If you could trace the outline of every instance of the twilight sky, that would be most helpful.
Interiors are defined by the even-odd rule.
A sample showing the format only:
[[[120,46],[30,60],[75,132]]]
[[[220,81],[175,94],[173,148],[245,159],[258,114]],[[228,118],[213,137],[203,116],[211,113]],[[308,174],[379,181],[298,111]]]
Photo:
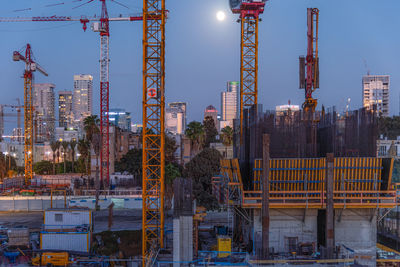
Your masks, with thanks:
[[[294,104],[302,104],[304,91],[298,89],[298,56],[306,53],[306,7],[316,7],[320,9],[320,88],[315,95],[319,100],[319,107],[336,105],[339,110],[343,110],[347,98],[351,97],[351,109],[359,108],[361,104],[361,78],[369,69],[372,74],[391,74],[390,114],[399,114],[400,56],[400,17],[400,0],[330,0],[269,0],[260,25],[259,48],[259,101],[264,105],[264,109],[273,109],[276,105],[285,104],[290,100]],[[167,103],[173,101],[188,101],[188,121],[202,119],[204,108],[210,103],[220,109],[220,92],[224,90],[228,80],[239,80],[240,25],[236,22],[237,16],[230,13],[228,0],[166,0],[169,11],[166,34],[166,91]],[[99,113],[99,35],[89,29],[84,33],[80,23],[58,22],[0,23],[0,104],[15,103],[15,98],[23,98],[22,62],[12,62],[12,51],[21,49],[27,42],[31,43],[36,59],[49,72],[49,78],[36,73],[36,82],[50,82],[56,84],[56,90],[71,90],[73,86],[73,75],[84,73],[94,75],[94,110]],[[110,81],[111,93],[110,108],[121,107],[132,113],[132,121],[141,123],[142,79],[142,22],[112,22],[110,44]],[[63,15],[75,16],[100,14],[100,0],[77,9],[71,9],[80,3],[73,0],[21,0],[17,1],[3,1],[0,17],[21,17]],[[131,8],[127,9],[108,1],[110,17],[126,14],[139,14],[142,8],[142,0],[118,0]],[[219,10],[225,11],[228,17],[222,22],[217,21],[216,14]],[[45,5],[62,2],[66,4],[49,7]],[[27,8],[32,9],[24,11],[13,11]],[[15,120],[9,117],[6,121]]]

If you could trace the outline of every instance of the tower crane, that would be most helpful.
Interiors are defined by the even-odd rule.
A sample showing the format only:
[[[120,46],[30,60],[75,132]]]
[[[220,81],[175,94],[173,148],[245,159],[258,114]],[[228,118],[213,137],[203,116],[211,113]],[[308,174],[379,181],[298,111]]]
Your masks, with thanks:
[[[158,248],[163,248],[164,234],[164,201],[165,181],[164,177],[165,173],[165,130],[164,121],[165,103],[165,29],[166,17],[165,0],[143,0],[143,107],[143,133],[142,146],[143,144],[142,167],[143,196],[142,203],[142,255],[143,262],[142,266],[150,266]]]
[[[254,106],[257,108],[258,100],[258,34],[259,16],[264,12],[265,2],[269,0],[230,0],[230,7],[233,13],[240,15],[241,31],[241,49],[240,72],[240,138],[241,144],[243,139],[243,131],[244,109]]]
[[[34,79],[33,73],[37,70],[44,75],[48,76],[47,72],[36,62],[33,59],[33,55],[32,50],[30,44],[26,44],[25,55],[23,55],[17,51],[13,51],[13,61],[21,61],[25,62],[24,81],[24,147],[25,171],[25,184],[29,185],[33,177],[33,155],[34,151],[33,144],[34,131],[33,126],[33,91],[32,93],[33,77]]]
[[[16,98],[18,105],[4,104],[1,105],[4,107],[6,107],[14,109],[17,111],[17,128],[16,128],[18,136],[20,136],[22,135],[21,120],[21,109],[25,107],[24,106],[20,104],[20,99],[18,98]],[[23,139],[18,137],[18,140],[22,140]],[[3,112],[2,116],[6,116]],[[9,117],[12,114],[8,114]]]
[[[302,107],[305,112],[311,111],[313,114],[317,105],[317,99],[313,98],[312,94],[319,86],[319,68],[318,45],[318,34],[319,14],[319,10],[316,8],[307,8],[307,25],[308,29],[307,34],[307,55],[305,59],[303,55],[299,58],[300,76],[300,89],[305,89],[305,101]]]
[[[98,0],[102,3],[101,17],[89,17],[83,16],[79,18],[78,17],[64,16],[48,16],[17,18],[0,18],[0,22],[60,22],[77,21],[81,22],[83,30],[86,31],[88,22],[94,22],[91,26],[92,30],[100,33],[100,133],[101,131],[100,170],[101,180],[108,185],[109,181],[109,102],[109,92],[110,88],[109,83],[109,64],[110,60],[109,55],[109,41],[110,35],[109,26],[109,22],[118,21],[143,21],[143,15],[110,18],[107,9],[106,0]],[[88,0],[85,4],[92,2],[96,0]],[[152,20],[154,18],[149,16],[148,20]]]

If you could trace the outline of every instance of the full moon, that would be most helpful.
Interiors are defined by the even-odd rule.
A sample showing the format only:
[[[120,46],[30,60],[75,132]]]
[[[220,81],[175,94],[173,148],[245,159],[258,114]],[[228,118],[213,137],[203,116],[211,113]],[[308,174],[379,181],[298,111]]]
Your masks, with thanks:
[[[218,11],[216,15],[217,19],[217,20],[221,21],[225,20],[226,16],[224,12],[222,11]]]

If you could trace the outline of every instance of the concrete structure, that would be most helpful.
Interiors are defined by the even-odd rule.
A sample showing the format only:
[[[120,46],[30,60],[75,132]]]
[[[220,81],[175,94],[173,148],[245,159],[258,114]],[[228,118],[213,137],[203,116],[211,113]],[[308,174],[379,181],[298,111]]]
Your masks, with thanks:
[[[78,130],[71,128],[57,127],[56,130],[55,139],[59,141],[67,141],[69,142],[73,140],[78,141],[82,136],[80,136]]]
[[[59,122],[59,127],[63,127],[65,128],[70,127],[72,126],[73,118],[73,95],[72,91],[59,91],[58,94],[58,102]]]
[[[55,124],[55,95],[54,93],[55,85],[50,83],[42,83],[38,84],[33,84],[33,96],[34,118],[34,123],[36,139],[35,141],[38,142],[50,141],[54,138]]]
[[[215,149],[219,151],[222,156],[227,159],[232,159],[233,157],[233,146],[225,146],[224,144],[220,143],[212,143],[211,142],[210,147]]]
[[[74,81],[73,104],[73,109],[74,119],[76,123],[82,122],[85,117],[92,115],[92,101],[93,81],[93,77],[90,75],[80,74],[82,75],[74,75]]]
[[[382,116],[389,116],[389,99],[390,79],[390,75],[365,75],[362,80],[362,92],[363,106],[368,109],[376,109],[378,113],[382,114]]]
[[[212,118],[214,121],[215,126],[219,132],[219,127],[218,112],[216,108],[213,106],[211,105],[207,106],[207,107],[204,112],[204,120],[207,117],[212,117]]]
[[[192,179],[176,178],[173,183],[174,191],[174,207],[173,230],[173,267],[185,266],[189,266],[188,262],[191,262],[193,258],[193,206],[192,187]]]
[[[325,230],[322,222],[325,215],[315,209],[309,209],[305,210],[297,209],[270,209],[270,228],[269,232],[270,238],[270,247],[274,252],[289,253],[296,251],[299,244],[313,244],[316,249],[321,249],[322,243],[325,238]],[[354,250],[354,254],[359,256],[366,262],[367,266],[375,266],[370,264],[375,261],[377,236],[376,231],[376,216],[372,214],[371,219],[371,211],[367,209],[346,209],[342,211],[336,210],[334,228],[334,238],[336,245],[340,247],[340,253],[339,258],[345,257],[352,253],[348,250]],[[255,210],[254,219],[254,243],[257,251],[261,249],[261,232],[262,228],[261,221],[261,210]]]
[[[184,134],[185,128],[185,111],[183,110],[179,107],[168,107],[170,108],[166,108],[165,119],[165,123],[166,131],[172,134],[177,135]]]
[[[24,166],[24,145],[20,143],[14,142],[7,140],[3,140],[5,141],[0,142],[0,151],[4,153],[6,153],[15,159],[17,166],[22,167]],[[38,143],[34,144],[34,163],[39,162],[45,160],[52,160],[52,154],[50,144],[49,142],[45,142],[41,143]]]
[[[183,113],[183,119],[182,117],[183,123],[182,122],[183,127],[183,131],[185,131],[187,123],[187,103],[185,102],[170,102],[172,103],[168,103],[168,107],[173,109],[174,108],[180,109]]]
[[[293,105],[290,104],[286,105],[282,105],[276,106],[275,111],[277,116],[279,116],[288,115],[290,111],[291,112],[295,112],[300,110],[300,106],[298,105]]]
[[[131,115],[130,113],[125,111],[125,109],[115,108],[109,110],[109,122],[123,130],[127,131],[131,131]]]
[[[140,137],[129,131],[125,131],[113,125],[109,126],[110,154],[110,168],[109,166],[110,173],[115,173],[115,162],[119,161],[130,149],[136,148],[140,148]],[[94,176],[96,172],[96,156],[92,148],[91,157],[91,164],[92,176]]]
[[[234,125],[233,124],[233,120],[238,118],[238,100],[239,82],[231,81],[227,83],[227,91],[221,93],[221,107],[222,121],[232,121],[230,126]]]
[[[142,124],[131,123],[131,130],[133,133],[140,134],[142,132],[143,126]]]

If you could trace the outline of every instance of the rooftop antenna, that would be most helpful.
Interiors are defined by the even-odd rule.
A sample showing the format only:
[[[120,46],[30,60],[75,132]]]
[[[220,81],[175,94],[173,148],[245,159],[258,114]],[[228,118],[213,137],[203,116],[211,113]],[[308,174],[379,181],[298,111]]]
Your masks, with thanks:
[[[367,61],[364,59],[363,58],[364,65],[367,71],[367,75],[370,76],[370,70],[368,66]]]

